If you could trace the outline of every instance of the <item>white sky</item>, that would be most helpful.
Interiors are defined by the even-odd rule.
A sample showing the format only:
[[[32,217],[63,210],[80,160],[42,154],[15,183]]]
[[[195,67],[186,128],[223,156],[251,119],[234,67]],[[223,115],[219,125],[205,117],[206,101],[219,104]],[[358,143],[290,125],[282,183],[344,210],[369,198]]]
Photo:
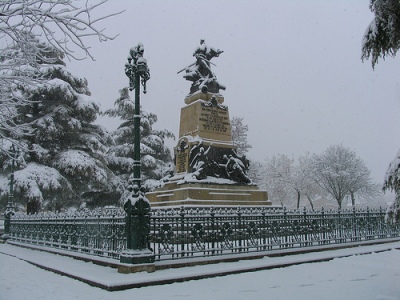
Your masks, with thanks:
[[[185,80],[177,71],[195,61],[191,55],[203,37],[209,46],[223,50],[223,54],[212,60],[217,66],[212,69],[221,83],[227,86],[226,91],[222,91],[231,116],[244,117],[244,122],[249,125],[248,141],[253,147],[247,156],[260,161],[279,153],[297,156],[306,152],[321,153],[330,145],[341,144],[355,151],[366,163],[377,182],[382,182],[386,169],[399,148],[400,108],[400,58],[380,60],[374,72],[369,61],[361,62],[361,41],[365,30],[373,17],[367,0],[314,1],[310,0],[210,1],[159,0],[143,1],[111,0],[98,12],[102,14],[126,9],[125,13],[101,23],[109,34],[121,34],[116,40],[104,43],[91,42],[92,52],[96,59],[67,63],[68,69],[75,75],[86,77],[93,95],[101,104],[103,111],[112,107],[119,94],[118,90],[128,85],[128,79],[124,73],[124,66],[130,48],[140,42],[144,44],[145,54],[151,73],[147,94],[140,97],[143,109],[157,114],[159,120],[155,127],[169,129],[178,136],[180,113],[184,98],[189,91],[191,82]],[[112,131],[119,123],[115,120],[101,119],[100,123]]]

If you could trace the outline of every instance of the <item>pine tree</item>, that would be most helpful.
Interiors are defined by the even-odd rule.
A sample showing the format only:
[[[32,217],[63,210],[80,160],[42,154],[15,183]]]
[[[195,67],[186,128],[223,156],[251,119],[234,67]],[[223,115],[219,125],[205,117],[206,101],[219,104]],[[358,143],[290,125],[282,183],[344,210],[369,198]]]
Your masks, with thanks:
[[[380,57],[384,59],[388,55],[393,56],[394,57],[400,48],[400,0],[370,0],[370,9],[375,14],[375,18],[371,22],[364,35],[362,50],[362,60],[367,59],[371,56],[372,65],[374,68]]]
[[[17,92],[16,87],[22,85],[42,84],[42,79],[38,70],[43,62],[52,63],[54,49],[68,58],[80,60],[89,57],[94,59],[91,53],[91,48],[86,43],[88,38],[96,37],[101,41],[113,40],[116,36],[108,36],[103,28],[99,27],[103,21],[120,13],[110,13],[106,15],[98,15],[96,10],[109,0],[102,0],[97,3],[90,1],[58,0],[45,1],[29,0],[20,1],[10,0],[1,0],[0,6],[0,64],[0,139],[7,144],[11,143],[20,148],[25,148],[19,137],[25,134],[30,134],[30,127],[18,121],[18,107],[24,104],[28,104],[29,100],[23,97]],[[0,152],[6,152],[2,154],[10,156],[8,147],[1,147]],[[35,42],[38,36],[46,45]]]
[[[81,197],[84,192],[91,191],[103,191],[111,189],[113,181],[113,174],[108,170],[104,156],[107,150],[107,146],[112,140],[109,135],[102,127],[93,124],[99,113],[99,105],[91,98],[87,80],[76,77],[67,71],[63,58],[63,53],[49,45],[45,45],[36,40],[36,49],[41,45],[46,52],[40,54],[51,58],[45,61],[37,59],[38,67],[34,69],[36,74],[41,77],[41,84],[22,84],[16,87],[16,94],[28,100],[17,107],[16,124],[29,124],[31,135],[15,137],[19,139],[27,147],[20,150],[19,170],[15,172],[15,193],[21,204],[27,204],[29,212],[36,212],[41,205],[44,209],[58,210],[73,205],[78,205],[82,202]],[[6,180],[9,170],[10,158],[4,160],[1,180]],[[2,196],[7,193],[3,184],[0,188]],[[28,64],[25,68],[33,67]]]
[[[119,191],[122,195],[128,187],[128,182],[130,177],[133,172],[134,134],[134,101],[130,97],[128,88],[124,88],[120,91],[120,97],[115,101],[114,108],[104,112],[104,115],[112,117],[118,117],[122,122],[118,128],[112,134],[116,145],[111,146],[108,152],[107,159],[109,167],[120,179],[120,187]],[[154,130],[153,126],[157,121],[157,116],[153,113],[146,112],[141,110],[140,132],[141,138],[141,143],[140,147],[141,153],[141,174],[144,187],[148,190],[152,190],[160,179],[164,177],[169,168],[172,163],[171,152],[164,144],[165,138],[174,138],[174,134],[167,130]]]
[[[389,165],[388,169],[386,173],[384,182],[383,187],[383,192],[390,191],[395,192],[396,197],[393,203],[389,207],[387,211],[387,219],[393,222],[399,222],[400,218],[400,148],[394,159]]]

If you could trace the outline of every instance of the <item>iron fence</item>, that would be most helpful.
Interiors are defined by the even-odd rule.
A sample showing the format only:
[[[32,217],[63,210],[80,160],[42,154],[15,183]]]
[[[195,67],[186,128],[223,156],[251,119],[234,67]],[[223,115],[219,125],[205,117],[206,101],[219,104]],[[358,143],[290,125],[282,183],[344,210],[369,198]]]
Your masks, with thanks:
[[[295,248],[397,237],[400,235],[400,224],[389,224],[385,222],[385,211],[381,209],[361,209],[309,211],[305,209],[301,211],[261,207],[215,208],[182,208],[171,209],[152,209],[149,242],[157,260],[163,260],[265,251],[276,249]],[[121,209],[77,212],[73,214],[59,214],[43,213],[35,215],[13,215],[10,223],[10,239],[17,241],[119,259],[120,252],[126,249],[125,214]]]
[[[10,225],[10,239],[15,241],[73,251],[101,256],[115,258],[119,258],[120,253],[126,248],[125,219],[125,213],[121,210],[99,210],[75,212],[71,214],[46,212],[32,215],[18,214],[11,216]]]

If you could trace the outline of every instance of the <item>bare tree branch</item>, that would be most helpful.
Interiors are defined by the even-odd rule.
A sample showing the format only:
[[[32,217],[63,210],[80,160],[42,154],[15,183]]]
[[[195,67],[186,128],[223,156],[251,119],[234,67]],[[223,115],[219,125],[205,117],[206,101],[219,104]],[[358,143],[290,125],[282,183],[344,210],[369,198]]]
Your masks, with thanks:
[[[89,57],[94,60],[87,43],[89,38],[96,37],[102,42],[115,39],[118,35],[110,36],[105,33],[105,28],[98,27],[101,22],[123,12],[110,13],[106,15],[93,17],[97,9],[109,0],[103,0],[93,3],[87,0],[83,6],[77,6],[73,0],[9,0],[0,2],[0,39],[2,43],[0,50],[0,140],[6,140],[15,144],[17,136],[29,134],[29,127],[25,124],[19,124],[17,107],[30,103],[15,92],[19,87],[36,86],[41,83],[43,74],[41,74],[40,64],[45,63],[52,64],[65,58],[79,60]],[[0,147],[0,151],[9,151],[3,147]]]

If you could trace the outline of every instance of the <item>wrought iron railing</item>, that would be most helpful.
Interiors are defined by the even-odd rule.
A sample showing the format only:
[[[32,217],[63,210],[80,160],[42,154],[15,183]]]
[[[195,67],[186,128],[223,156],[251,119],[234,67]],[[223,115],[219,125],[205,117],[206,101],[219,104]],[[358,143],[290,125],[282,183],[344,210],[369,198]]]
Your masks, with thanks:
[[[306,211],[290,211],[283,209],[261,207],[217,208],[195,208],[176,208],[152,210],[149,242],[157,260],[163,260],[265,251],[277,249],[295,248],[397,237],[400,236],[400,224],[389,224],[385,222],[385,211],[381,209],[363,209]],[[57,214],[45,213],[34,215],[17,215],[11,217],[10,238],[15,241],[52,247],[107,257],[118,258],[121,252],[126,249],[125,212],[118,209],[108,210],[83,211],[72,214]]]
[[[119,258],[120,252],[126,248],[125,219],[125,212],[118,209],[107,210],[99,210],[75,212],[71,214],[46,212],[32,215],[20,214],[16,214],[11,217],[10,228],[10,239],[14,241],[52,247],[55,248],[108,257],[115,258]]]
[[[367,208],[363,210],[326,211],[322,210],[317,212],[309,211],[288,211],[284,209],[252,208],[222,209],[204,209],[157,210],[152,217],[151,245],[158,259],[184,258],[199,256],[209,256],[238,253],[256,252],[269,250],[332,244],[395,237],[399,236],[399,226],[395,224],[387,224],[384,220],[385,212],[380,209],[371,210]]]

